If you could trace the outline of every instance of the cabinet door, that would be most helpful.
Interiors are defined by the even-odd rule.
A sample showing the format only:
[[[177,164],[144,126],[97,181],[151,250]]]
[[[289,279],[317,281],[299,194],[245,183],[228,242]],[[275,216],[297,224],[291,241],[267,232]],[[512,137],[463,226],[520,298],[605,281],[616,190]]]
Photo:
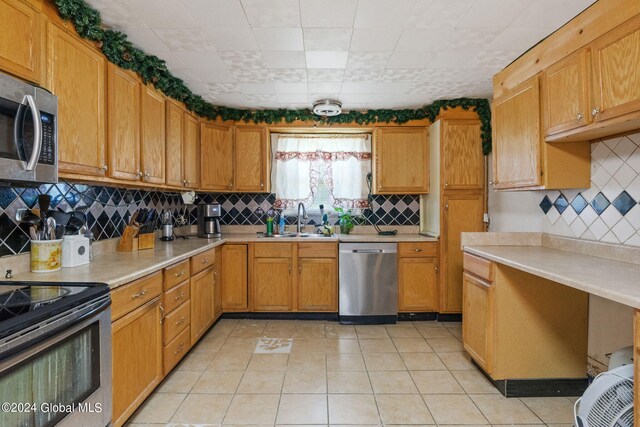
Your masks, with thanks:
[[[377,128],[374,133],[373,164],[374,191],[378,194],[425,194],[429,192],[429,151],[427,133],[427,128],[422,128],[399,127],[397,128]]]
[[[134,74],[109,63],[108,68],[108,95],[107,99],[108,107],[108,175],[114,178],[139,181],[140,162],[140,82]]]
[[[482,144],[479,120],[452,120],[444,119],[442,126],[441,145],[442,183],[444,190],[465,189],[473,189],[482,190],[484,186],[484,157],[482,153]]]
[[[173,102],[167,100],[166,105],[166,184],[171,186],[180,187],[184,187],[183,176],[183,117],[184,111],[180,106]]]
[[[105,120],[106,106],[105,97],[106,93],[105,86],[106,61],[100,52],[90,47],[81,40],[53,24],[49,25],[49,50],[50,66],[48,70],[49,89],[58,97],[58,114],[59,168],[61,172],[69,172],[88,175],[103,176],[107,168],[105,161],[105,143],[106,133]]]
[[[160,309],[160,299],[156,298],[145,305],[126,315],[112,324],[112,340],[113,422],[113,426],[121,426],[162,380],[162,319]]]
[[[200,166],[200,137],[199,133],[200,125],[198,120],[189,113],[185,112],[183,118],[183,175],[184,187],[194,189],[199,188]]]
[[[398,258],[398,292],[399,298],[398,305],[399,311],[417,311],[430,312],[438,310],[437,289],[438,285],[437,280],[437,258]]]
[[[463,343],[465,349],[471,356],[487,373],[491,374],[491,345],[493,333],[493,324],[492,320],[493,312],[493,290],[491,284],[473,276],[465,272],[463,278],[463,306],[464,314],[462,322]]]
[[[2,37],[0,37],[0,69],[35,83],[40,83],[42,76],[41,72],[43,52],[41,14],[20,0],[0,0],[0,28],[2,28]]]
[[[460,313],[462,309],[462,288],[463,254],[461,247],[461,232],[480,232],[484,231],[483,215],[484,211],[484,198],[483,193],[466,195],[447,195],[442,198],[444,204],[441,239],[441,250],[440,259],[443,267],[440,279],[440,312],[453,313]]]
[[[640,110],[640,16],[637,16],[624,24],[609,32],[594,42],[591,48],[594,73],[594,98],[595,120],[600,121]]]
[[[213,269],[214,271],[214,322],[222,313],[222,286],[221,263],[221,248],[215,248],[215,264]]]
[[[252,297],[253,311],[290,311],[292,308],[291,304],[292,276],[292,258],[254,258],[253,262],[252,287]]]
[[[248,311],[247,285],[247,245],[229,245],[225,244],[222,248],[222,306],[223,310],[238,311]]]
[[[266,192],[270,191],[268,187],[268,166],[269,158],[266,127],[256,126],[239,126],[235,128],[234,141],[234,187],[236,191],[251,192]]]
[[[232,132],[230,127],[226,126],[203,123],[201,126],[201,167],[200,186],[202,189],[218,191],[231,191],[233,188],[233,155]]]
[[[298,311],[323,311],[334,312],[338,310],[337,303],[338,294],[337,283],[337,260],[334,258],[300,258],[298,261],[298,278],[297,283]]]
[[[541,85],[543,92],[543,111],[545,122],[545,136],[577,128],[591,122],[591,116],[589,112],[589,79],[587,50],[581,50],[551,66],[543,73]]]
[[[212,267],[191,278],[191,287],[190,291],[191,303],[191,344],[194,345],[202,336],[213,322],[215,314],[214,312],[215,284],[214,268]]]
[[[500,99],[494,102],[493,121],[493,141],[494,183],[495,189],[508,188],[529,187],[541,185],[541,137],[539,79],[537,75],[520,85]]]
[[[163,95],[150,86],[145,86],[142,88],[141,111],[141,167],[144,182],[158,184],[165,184],[165,99]]]

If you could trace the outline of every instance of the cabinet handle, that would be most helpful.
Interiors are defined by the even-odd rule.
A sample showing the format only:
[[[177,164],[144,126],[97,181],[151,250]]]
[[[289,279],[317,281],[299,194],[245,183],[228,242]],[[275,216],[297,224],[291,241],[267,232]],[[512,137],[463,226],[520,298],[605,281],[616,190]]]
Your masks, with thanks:
[[[182,180],[183,186],[187,186],[187,180]]]
[[[104,173],[108,170],[108,166],[106,165],[104,165],[100,167],[99,170]]]
[[[438,275],[438,266],[436,265],[434,266],[435,272],[435,274]]]
[[[183,271],[179,272],[181,273],[177,273],[176,272],[175,277],[180,277],[184,276],[185,272]]]
[[[288,269],[289,275],[292,271],[292,266],[293,265],[289,264]]]
[[[600,113],[600,109],[598,108],[593,108],[591,112],[592,116],[594,117]]]
[[[302,274],[302,266],[301,265],[299,266],[298,267],[299,274]]]
[[[178,325],[179,325],[183,324],[185,321],[186,320],[184,316],[179,320],[175,322],[176,327]]]
[[[576,117],[577,120],[582,120],[584,117],[585,116],[581,113],[578,113]]]
[[[143,176],[143,173],[139,170],[136,171],[136,176],[141,177]]]
[[[184,347],[184,344],[181,344],[178,348],[174,353],[174,355],[176,355],[180,353],[180,351],[181,353]]]
[[[489,181],[488,184],[490,185],[494,185],[494,182],[493,181]]]
[[[150,174],[149,173],[145,171],[144,174],[144,179],[147,180],[150,178]]]
[[[159,308],[161,312],[160,325],[162,325],[164,320],[165,312],[164,308],[161,303],[159,306]]]
[[[419,248],[415,249],[415,252],[421,252],[424,250],[422,249]]]
[[[176,301],[182,299],[184,297],[184,293],[180,293],[180,295],[175,297],[174,296],[174,301]]]
[[[260,188],[264,188],[264,183],[261,182],[260,187]]]
[[[230,190],[233,186],[233,181],[230,181],[228,185],[228,187]]]
[[[207,264],[209,261],[209,259],[205,259],[207,258],[204,259],[200,262],[203,264]]]
[[[191,184],[191,181],[190,180],[186,180],[186,184],[189,185]]]
[[[444,182],[446,183],[444,184],[445,188],[448,187],[448,183]]]
[[[144,289],[137,293],[132,295],[132,299],[139,298],[145,295],[148,292]]]
[[[449,206],[448,204],[449,203],[445,204],[445,210],[448,210]]]

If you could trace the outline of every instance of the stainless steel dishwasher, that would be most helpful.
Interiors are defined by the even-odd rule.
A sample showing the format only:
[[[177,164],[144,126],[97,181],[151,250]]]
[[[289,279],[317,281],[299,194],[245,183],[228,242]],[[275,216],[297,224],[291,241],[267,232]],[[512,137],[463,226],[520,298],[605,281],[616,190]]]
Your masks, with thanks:
[[[339,248],[339,319],[342,324],[370,324],[395,323],[397,319],[397,298],[398,294],[397,271],[397,243],[340,243]]]

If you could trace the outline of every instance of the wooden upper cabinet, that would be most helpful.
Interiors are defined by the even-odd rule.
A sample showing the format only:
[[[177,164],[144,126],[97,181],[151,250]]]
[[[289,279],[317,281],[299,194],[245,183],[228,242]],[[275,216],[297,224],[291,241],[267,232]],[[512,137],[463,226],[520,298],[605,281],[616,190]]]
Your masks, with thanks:
[[[185,111],[183,117],[183,183],[185,187],[194,189],[199,187],[200,173],[200,124],[197,118]]]
[[[58,115],[59,167],[60,171],[88,175],[103,176],[107,168],[105,161],[105,149],[106,129],[105,122],[106,104],[105,99],[106,61],[102,54],[77,37],[50,22],[49,27],[49,51],[48,86],[52,93],[58,96]]]
[[[152,87],[147,85],[142,87],[141,108],[141,170],[143,174],[142,178],[144,182],[156,184],[165,184],[165,161],[166,157],[165,148],[165,99],[163,95]]]
[[[0,28],[2,28],[2,37],[0,37],[0,69],[35,83],[41,83],[44,65],[43,56],[44,51],[42,19],[40,12],[34,9],[21,0],[0,0]]]
[[[425,194],[429,192],[429,153],[427,129],[422,127],[381,127],[375,129],[373,141],[373,170],[374,192],[378,194]]]
[[[591,46],[594,75],[593,83],[594,87],[593,92],[594,104],[592,108],[595,121],[601,121],[633,112],[640,112],[640,15],[639,15],[596,40]]]
[[[168,100],[166,103],[166,184],[170,186],[180,187],[184,187],[183,176],[183,116],[184,112],[183,108],[174,102]]]
[[[589,73],[588,54],[586,50],[581,50],[551,66],[542,74],[542,94],[545,132],[546,136],[580,127],[591,122],[591,116],[589,108]]]
[[[137,181],[140,177],[140,80],[132,73],[122,69],[109,62],[107,70],[108,82],[107,80],[108,92],[107,100],[108,106],[108,173],[110,177],[120,179],[133,180]]]
[[[205,190],[224,191],[229,191],[233,189],[233,152],[232,129],[228,126],[220,125],[204,122],[201,126],[201,158],[200,181],[200,187]]]
[[[446,190],[467,189],[482,190],[484,186],[484,157],[482,151],[480,124],[479,120],[463,120],[447,119],[442,121],[441,140],[442,187]]]
[[[494,183],[496,189],[505,188],[532,187],[542,185],[541,172],[541,136],[539,82],[539,76],[535,77],[526,81],[500,99],[495,101],[493,117],[494,121],[493,129]]]
[[[236,126],[234,133],[234,188],[237,191],[248,192],[269,192],[269,158],[266,127],[260,126]]]

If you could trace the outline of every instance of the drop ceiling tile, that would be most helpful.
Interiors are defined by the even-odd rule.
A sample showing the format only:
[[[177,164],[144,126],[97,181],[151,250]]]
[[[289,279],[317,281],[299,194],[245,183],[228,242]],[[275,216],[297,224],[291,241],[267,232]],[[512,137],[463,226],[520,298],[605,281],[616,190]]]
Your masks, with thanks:
[[[110,0],[89,0],[87,3],[101,12],[102,22],[106,25],[111,28],[122,30],[136,28],[147,28],[147,26],[124,4]]]
[[[278,101],[283,104],[307,104],[308,100],[308,96],[305,89],[305,93],[285,93],[277,95]]]
[[[348,104],[365,104],[369,103],[372,99],[371,93],[360,93],[356,94],[340,94],[339,98],[342,103],[344,108]]]
[[[197,29],[159,29],[154,31],[171,50],[176,52],[183,51],[215,51],[215,47],[202,31]]]
[[[226,67],[224,62],[220,57],[217,52],[213,51],[207,52],[174,52],[173,55],[175,57],[185,64],[186,67],[194,69],[198,68],[205,69],[224,68]]]
[[[549,35],[550,31],[548,28],[522,27],[508,27],[501,32],[495,39],[486,45],[486,49],[495,50],[508,50],[524,52]]]
[[[404,27],[408,20],[415,4],[417,0],[396,0],[392,1],[384,0],[361,0],[358,3],[354,25],[355,28],[373,28]]]
[[[319,68],[317,69],[307,69],[307,75],[308,81],[313,82],[317,81],[324,82],[341,82],[345,74],[345,69],[325,69]]]
[[[257,70],[266,68],[261,52],[255,51],[222,51],[218,53],[230,70],[241,69],[250,69]]]
[[[348,69],[345,71],[343,80],[346,82],[378,82],[384,70],[383,68],[375,69],[365,69],[356,68],[352,69]]]
[[[244,82],[246,83],[238,83],[237,86],[240,90],[242,92],[246,94],[260,94],[262,95],[271,94],[275,95],[276,93],[275,85],[271,83],[250,83]]]
[[[302,32],[302,28],[254,28],[254,34],[260,48],[265,51],[304,51],[304,46]]]
[[[376,84],[376,93],[381,94],[397,94],[409,92],[413,84],[409,82],[381,82]]]
[[[233,50],[248,51],[259,50],[253,31],[249,28],[226,28],[206,27],[202,30],[208,38],[213,42],[217,50]]]
[[[347,51],[306,51],[306,58],[307,68],[320,68],[324,69],[329,68],[345,68],[347,63],[348,53]]]
[[[370,51],[374,52],[387,51],[393,51],[399,39],[402,32],[402,28],[378,28],[374,29],[368,28],[357,28],[354,29],[350,47],[351,51]]]
[[[194,75],[204,82],[207,83],[232,83],[237,81],[237,78],[226,68],[219,68],[217,69],[191,69]]]
[[[379,69],[385,67],[392,53],[390,50],[386,52],[350,52],[347,64],[347,69]]]
[[[310,106],[312,105],[319,100],[324,99],[338,99],[340,94],[336,93],[317,93],[315,94],[311,93],[313,94],[308,94],[308,101],[307,101]]]
[[[204,30],[224,27],[235,28],[249,28],[249,24],[241,4],[238,0],[183,0],[183,4],[193,17],[200,25]]]
[[[175,53],[169,52],[163,52],[147,51],[151,54],[155,55],[159,58],[165,61],[166,65],[170,70],[183,68],[187,68],[185,64],[179,59],[175,55]]]
[[[355,17],[357,0],[300,0],[300,4],[303,27],[352,27]]]
[[[464,68],[473,58],[476,53],[475,51],[461,50],[452,51],[442,51],[435,54],[431,61],[427,64],[426,68]]]
[[[308,89],[309,93],[339,93],[341,89],[342,83],[340,82],[308,82]]]
[[[244,92],[247,99],[251,102],[262,104],[277,104],[278,100],[277,96],[273,94],[269,94],[251,93]]]
[[[262,53],[266,67],[273,69],[293,69],[300,68],[302,69],[306,67],[306,61],[304,52],[300,51],[263,51]]]
[[[153,1],[145,0],[127,0],[126,5],[130,9],[149,27],[155,29],[192,29],[197,27],[195,20],[187,10],[182,3],[172,0],[157,0]]]
[[[493,28],[506,27],[531,4],[532,0],[511,0],[507,1],[501,0],[476,0],[463,18],[457,23],[457,28]]]
[[[547,0],[535,0],[511,23],[515,26],[544,28],[555,30],[570,20],[581,12],[595,2],[595,0],[573,0],[569,1]],[[553,11],[553,13],[548,12]]]
[[[276,81],[274,86],[277,94],[279,95],[283,94],[306,94],[307,93],[308,87],[306,83],[282,83]],[[305,95],[305,100],[307,96]]]
[[[381,82],[389,83],[392,82],[407,82],[416,80],[421,73],[421,69],[404,69],[398,68],[396,69],[386,69],[381,75]]]
[[[305,50],[318,51],[322,51],[326,50],[331,51],[348,51],[351,43],[352,28],[303,28],[304,44]]]
[[[223,93],[215,95],[216,104],[234,107],[238,107],[243,105],[248,102],[244,93]]]
[[[485,47],[489,48],[487,45],[493,41],[503,30],[501,26],[500,28],[460,28],[456,29],[450,34],[448,39],[443,42],[441,50],[461,50],[480,49]]]
[[[369,94],[375,90],[376,83],[370,82],[343,82],[341,89],[341,96],[344,94]]]
[[[208,91],[214,93],[228,93],[239,92],[238,84],[233,83],[207,83]]]
[[[421,28],[454,28],[471,6],[475,0],[418,0],[415,5],[411,13],[406,27]]]
[[[470,62],[468,68],[473,68],[488,69],[493,75],[504,68],[524,52],[505,50],[488,50],[484,49],[478,51]]]
[[[131,28],[126,31],[128,39],[136,46],[148,52],[169,52],[170,50],[168,46],[157,35],[157,34],[150,29],[146,28]]]
[[[395,51],[387,63],[387,68],[391,69],[396,68],[406,69],[410,68],[421,69],[427,66],[430,62],[435,54],[435,52],[400,51]]]
[[[444,69],[441,68],[437,69],[424,69],[421,74],[418,80],[422,81],[437,82],[449,82],[454,83],[459,82],[480,81],[492,78],[493,74],[485,70],[472,68],[452,68]]]
[[[413,28],[405,28],[398,42],[395,51],[437,51],[442,49],[443,44],[449,41],[453,33],[453,29],[414,28]]]
[[[235,78],[237,82],[258,83],[264,83],[271,82],[272,78],[271,74],[268,70],[262,69],[249,69],[236,68],[231,70],[231,73]]]
[[[289,28],[300,27],[301,21],[299,4],[298,0],[271,0],[267,1],[261,0],[240,0],[250,24],[254,28],[260,27],[279,28]]]
[[[304,69],[270,69],[269,71],[272,78],[274,82],[289,83],[307,83],[307,76],[308,70]]]

